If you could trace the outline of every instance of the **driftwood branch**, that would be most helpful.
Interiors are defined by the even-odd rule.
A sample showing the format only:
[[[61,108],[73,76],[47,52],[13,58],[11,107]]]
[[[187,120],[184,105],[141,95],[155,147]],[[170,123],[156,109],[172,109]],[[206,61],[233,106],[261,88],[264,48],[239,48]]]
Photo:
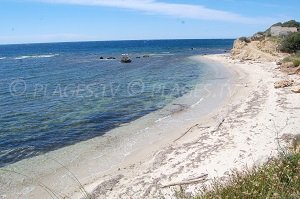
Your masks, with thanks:
[[[213,133],[217,132],[225,121],[225,119],[222,119],[222,120],[213,131],[209,132],[211,133]]]
[[[179,185],[184,185],[196,183],[203,182],[207,181],[208,174],[204,174],[198,177],[192,178],[184,181],[172,183],[162,186],[160,187],[162,188],[166,188]]]
[[[175,142],[179,140],[191,131],[191,130],[195,128],[195,127],[203,129],[207,129],[211,127],[202,127],[198,124],[195,125],[191,127],[178,138],[172,142]]]
[[[225,119],[222,119],[222,121],[218,123],[218,124],[215,129],[209,132],[210,134],[211,132],[211,134],[216,132],[219,131],[220,127],[222,126],[225,121]],[[202,138],[199,138],[201,139],[199,139],[194,143],[198,143]]]

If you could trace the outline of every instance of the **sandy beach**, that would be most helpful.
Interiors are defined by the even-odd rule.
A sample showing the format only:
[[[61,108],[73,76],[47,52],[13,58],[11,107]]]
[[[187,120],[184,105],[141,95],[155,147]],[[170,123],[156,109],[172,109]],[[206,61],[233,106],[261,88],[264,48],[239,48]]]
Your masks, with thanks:
[[[213,199],[300,198],[300,1],[215,1],[126,0],[3,0],[0,15],[4,19],[0,35],[0,199]]]
[[[182,136],[158,151],[154,151],[153,156],[141,161],[122,167],[115,171],[109,173],[88,186],[88,191],[92,191],[92,196],[96,198],[174,198],[176,190],[182,185],[188,194],[194,195],[205,184],[209,184],[214,178],[225,179],[232,170],[240,170],[262,164],[278,154],[280,147],[284,147],[291,137],[291,135],[300,132],[300,96],[290,91],[290,88],[280,89],[274,89],[274,83],[279,80],[286,79],[293,79],[299,83],[299,77],[292,75],[288,76],[279,71],[275,63],[267,62],[241,62],[232,60],[228,55],[208,55],[196,57],[202,61],[222,63],[226,68],[234,73],[234,84],[230,92],[230,96],[221,108],[203,118],[186,130],[181,132]]]
[[[192,58],[209,65],[224,66],[232,77],[222,81],[224,85],[211,85],[207,87],[209,95],[216,95],[205,99],[195,97],[190,109],[181,109],[169,116],[157,120],[157,113],[147,116],[115,130],[112,134],[90,140],[40,156],[25,160],[7,167],[11,170],[21,171],[31,178],[20,176],[16,178],[3,175],[0,179],[11,178],[13,182],[1,188],[4,193],[9,187],[16,187],[0,197],[5,198],[17,197],[28,198],[38,198],[42,194],[47,194],[39,184],[46,185],[61,196],[66,196],[72,198],[82,198],[86,194],[77,180],[78,179],[86,191],[94,198],[174,198],[177,190],[182,186],[187,194],[193,195],[198,193],[203,185],[209,185],[213,179],[217,178],[226,180],[226,176],[233,170],[240,170],[262,164],[278,154],[278,150],[288,142],[292,134],[297,134],[300,130],[299,124],[300,118],[300,95],[291,92],[291,88],[274,89],[274,83],[279,80],[286,79],[292,79],[296,82],[300,82],[299,76],[284,74],[277,69],[276,63],[268,62],[257,62],[232,60],[228,54],[216,55],[197,56]],[[192,96],[186,95],[180,102],[189,101]],[[150,120],[155,124],[145,129],[141,129],[142,126],[148,126]],[[222,72],[216,76],[223,80]],[[29,169],[23,165],[32,165]],[[217,70],[222,68],[216,66]]]

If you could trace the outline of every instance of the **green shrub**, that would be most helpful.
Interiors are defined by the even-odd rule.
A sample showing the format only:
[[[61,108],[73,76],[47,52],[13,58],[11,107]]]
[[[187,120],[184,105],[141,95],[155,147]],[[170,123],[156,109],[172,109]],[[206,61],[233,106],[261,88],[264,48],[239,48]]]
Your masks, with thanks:
[[[250,43],[250,39],[247,37],[240,37],[239,40],[247,43]]]
[[[295,27],[299,28],[300,27],[300,23],[294,20],[289,20],[291,21],[288,21],[282,24],[282,27]]]
[[[300,32],[295,33],[291,34],[290,35],[283,39],[281,43],[279,48],[280,50],[280,51],[288,53],[294,53],[300,50]]]
[[[239,40],[244,42],[249,43],[251,42],[249,38],[245,37],[240,37]]]
[[[291,62],[292,60],[291,56],[287,57],[286,57],[282,60],[285,64],[285,62]]]
[[[227,185],[222,184],[216,182],[213,186],[213,191],[204,191],[204,195],[196,197],[198,199],[229,199],[233,198],[238,199],[274,198],[283,199],[289,198],[290,199],[300,199],[300,153],[294,153],[276,160],[270,161],[268,164],[260,168],[256,168],[251,171],[246,171],[242,173],[235,173],[231,176],[229,181]]]
[[[296,59],[298,60],[293,60],[293,65],[296,67],[300,66],[300,60]]]

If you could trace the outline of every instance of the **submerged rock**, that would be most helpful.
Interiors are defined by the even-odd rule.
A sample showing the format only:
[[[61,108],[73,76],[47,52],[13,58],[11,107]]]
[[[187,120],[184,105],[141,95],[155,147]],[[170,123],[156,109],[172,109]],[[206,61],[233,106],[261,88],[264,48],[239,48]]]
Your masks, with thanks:
[[[101,60],[104,59],[102,56],[100,58]]]
[[[108,60],[117,59],[115,57],[109,57],[107,58]]]

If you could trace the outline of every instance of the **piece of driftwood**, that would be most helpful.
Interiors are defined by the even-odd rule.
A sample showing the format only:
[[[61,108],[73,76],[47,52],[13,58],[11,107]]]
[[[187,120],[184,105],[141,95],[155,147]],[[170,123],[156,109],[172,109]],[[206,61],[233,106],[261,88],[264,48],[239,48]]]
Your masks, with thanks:
[[[161,188],[166,188],[179,185],[184,185],[196,183],[203,182],[207,181],[208,174],[204,174],[198,177],[193,177],[195,178],[188,179],[184,181],[172,183],[161,186]]]
[[[225,121],[225,119],[223,119],[217,126],[214,130],[209,133],[212,133],[217,132]]]
[[[215,129],[209,132],[210,134],[214,133],[218,131],[225,121],[225,119],[222,119],[222,121],[218,123],[218,124]],[[202,138],[199,138],[201,139],[199,139],[194,143],[198,143]]]
[[[211,127],[202,127],[198,124],[195,125],[191,127],[178,138],[172,142],[175,142],[179,140],[187,134],[194,128],[197,127],[203,129],[207,129]]]

